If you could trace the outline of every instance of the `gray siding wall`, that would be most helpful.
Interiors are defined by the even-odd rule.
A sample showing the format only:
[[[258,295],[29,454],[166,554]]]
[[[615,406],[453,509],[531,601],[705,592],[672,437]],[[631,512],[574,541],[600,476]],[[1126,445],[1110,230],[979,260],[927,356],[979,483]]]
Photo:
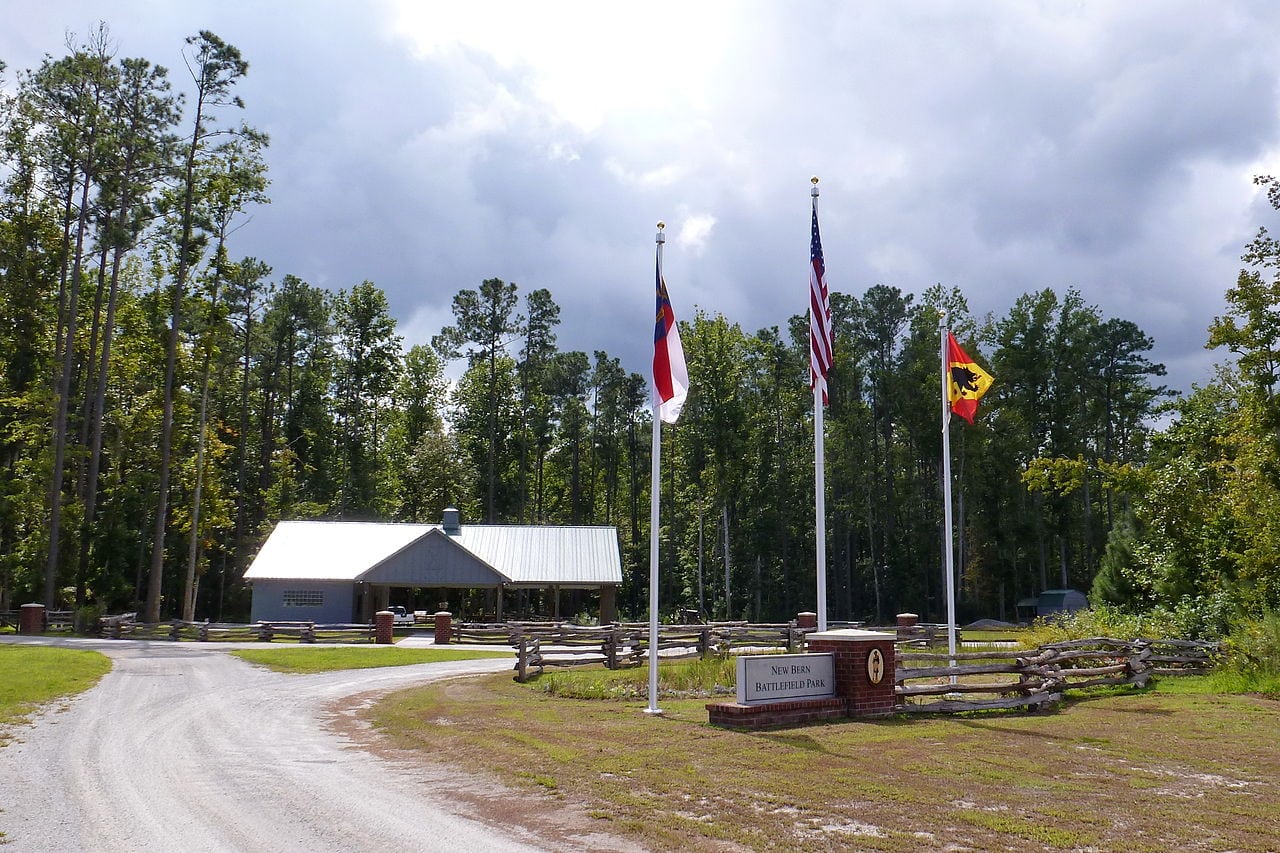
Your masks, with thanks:
[[[310,621],[320,623],[351,623],[357,618],[354,612],[355,584],[348,581],[290,580],[259,579],[252,582],[251,621]]]
[[[470,588],[496,587],[507,580],[464,548],[439,531],[432,531],[361,576],[361,580],[370,583],[385,583],[403,586]]]

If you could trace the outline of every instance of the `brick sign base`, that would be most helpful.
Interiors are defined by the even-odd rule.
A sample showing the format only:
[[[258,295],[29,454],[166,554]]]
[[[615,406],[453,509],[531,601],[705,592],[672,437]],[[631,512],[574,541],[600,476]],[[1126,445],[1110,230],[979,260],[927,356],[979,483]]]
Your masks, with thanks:
[[[747,705],[736,703],[713,703],[706,706],[711,724],[735,728],[754,729],[852,717],[857,718],[882,717],[893,713],[895,703],[894,634],[849,629],[813,633],[807,636],[807,651],[813,653],[832,653],[835,657],[835,697]]]
[[[750,705],[735,703],[714,703],[706,705],[711,724],[734,728],[753,729],[800,724],[847,717],[847,702],[840,698],[822,698],[774,702]]]

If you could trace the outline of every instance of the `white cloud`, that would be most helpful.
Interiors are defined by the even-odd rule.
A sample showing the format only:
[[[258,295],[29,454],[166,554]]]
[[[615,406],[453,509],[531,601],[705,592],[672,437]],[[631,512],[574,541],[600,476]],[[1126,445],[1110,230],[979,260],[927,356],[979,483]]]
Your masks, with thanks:
[[[397,0],[393,5],[394,29],[412,42],[421,56],[433,57],[459,46],[484,53],[510,72],[526,77],[533,92],[560,117],[585,131],[594,131],[619,113],[644,112],[662,113],[671,99],[695,105],[705,98],[700,84],[717,61],[731,27],[734,8],[724,3],[686,4],[675,16],[653,7],[575,0],[548,5],[508,0],[504,2],[425,4],[411,0]]]
[[[700,255],[705,247],[713,231],[717,221],[715,216],[708,213],[686,213],[679,222],[675,243],[679,246]]]
[[[425,342],[449,319],[452,294],[495,276],[550,290],[562,309],[561,344],[586,351],[605,348],[642,373],[652,339],[644,319],[651,312],[654,223],[670,222],[669,277],[685,315],[695,303],[752,329],[783,323],[806,306],[810,174],[820,174],[823,241],[833,288],[857,295],[879,282],[917,293],[936,282],[961,287],[975,313],[1003,313],[1026,290],[1075,288],[1110,315],[1134,320],[1157,340],[1157,357],[1183,368],[1171,385],[1203,380],[1205,326],[1235,278],[1244,241],[1278,218],[1248,179],[1255,172],[1280,173],[1280,127],[1275,110],[1280,61],[1271,37],[1280,29],[1280,6],[1265,1],[1206,4],[1197,0],[1049,3],[944,1],[910,4],[785,4],[748,0],[657,8],[593,2],[308,2],[305,16],[289,3],[121,0],[106,9],[87,0],[36,6],[0,32],[0,55],[13,73],[61,50],[65,29],[83,32],[107,14],[122,53],[168,65],[180,87],[182,37],[207,26],[241,49],[250,63],[244,119],[271,132],[272,203],[236,236],[235,254],[251,254],[313,283],[343,288],[367,278],[386,289],[407,343]]]

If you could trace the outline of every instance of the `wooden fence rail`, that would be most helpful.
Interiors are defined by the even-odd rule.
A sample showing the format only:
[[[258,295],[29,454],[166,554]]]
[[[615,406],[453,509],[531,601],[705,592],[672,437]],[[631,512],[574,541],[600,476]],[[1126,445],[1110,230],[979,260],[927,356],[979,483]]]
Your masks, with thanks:
[[[1104,685],[1145,685],[1153,674],[1203,673],[1221,650],[1218,643],[1167,639],[1120,640],[1102,637],[1048,644],[1028,651],[1018,649],[939,653],[917,651],[919,636],[900,638],[896,660],[898,712],[935,713],[1040,706],[1062,700],[1066,691]],[[642,664],[650,653],[648,624],[624,623],[587,627],[561,622],[510,622],[506,623],[455,623],[450,634],[452,642],[510,645],[516,650],[516,679],[522,682],[550,667],[569,667],[596,664],[615,670]],[[366,624],[319,624],[308,622],[260,622],[247,625],[175,620],[142,624],[130,613],[101,618],[101,634],[110,638],[216,641],[373,642],[374,627]],[[790,623],[765,624],[721,623],[659,626],[658,651],[666,659],[728,654],[745,649],[803,650],[809,630]]]
[[[43,615],[44,622],[43,630],[49,632],[72,632],[75,628],[75,612],[70,610],[61,611],[53,610],[44,610]],[[0,628],[7,627],[19,628],[21,610],[2,610],[0,614]]]
[[[596,627],[584,627],[561,623],[507,623],[508,642],[517,649],[517,680],[524,681],[532,674],[540,674],[547,667],[569,667],[598,663],[612,670],[639,665],[648,658],[649,625],[640,623],[620,623]],[[743,622],[659,626],[657,652],[667,659],[711,656],[748,648],[793,651],[801,649],[808,629],[800,629],[791,624],[750,624]],[[468,626],[455,627],[454,635],[496,637],[500,626],[489,624],[475,630]]]
[[[303,643],[328,642],[340,643],[344,642],[361,643],[374,641],[374,626],[365,624],[320,624],[312,622],[260,622],[249,624],[198,622],[176,620],[154,623],[137,622],[135,613],[102,617],[99,624],[101,636],[112,639],[154,639],[174,641],[184,640],[205,642],[228,641],[244,641],[267,642],[282,639]]]
[[[923,648],[948,642],[948,626],[940,623],[919,623],[912,625],[868,628],[872,630],[896,634],[900,645]],[[963,642],[961,629],[956,628],[956,638],[957,644]]]
[[[511,642],[517,649],[517,680],[526,681],[534,668],[540,675],[547,666],[561,667],[600,664],[612,670],[639,664],[643,656],[635,645],[635,633],[621,625],[604,626],[598,628],[567,625],[545,626],[532,623],[514,628]]]
[[[1141,639],[1130,641],[1102,637],[1048,644],[1032,650],[991,651],[950,654],[900,651],[897,656],[897,710],[904,712],[954,712],[1021,707],[1036,707],[1061,700],[1066,691],[1106,685],[1145,685],[1153,674],[1204,672],[1221,650],[1215,642]],[[918,701],[925,697],[943,697],[934,701]],[[1006,678],[992,679],[986,677],[1002,675]]]
[[[517,645],[516,680],[522,683],[527,681],[532,670],[536,668],[538,675],[542,674],[545,665],[541,653],[541,639],[534,637],[521,642]]]
[[[491,645],[503,645],[510,644],[512,637],[511,630],[508,623],[472,623],[454,622],[451,627],[450,642],[457,644],[466,644],[471,643]]]

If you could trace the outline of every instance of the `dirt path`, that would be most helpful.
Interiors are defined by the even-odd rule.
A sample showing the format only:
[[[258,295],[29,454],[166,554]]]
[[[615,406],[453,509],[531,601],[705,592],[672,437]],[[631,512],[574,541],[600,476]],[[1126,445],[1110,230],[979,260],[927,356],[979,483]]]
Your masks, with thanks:
[[[332,704],[349,697],[448,677],[510,667],[510,661],[494,659],[293,676],[264,671],[227,654],[224,647],[148,642],[65,641],[58,643],[105,652],[114,660],[114,669],[97,687],[44,713],[0,752],[0,829],[5,853],[52,850],[293,851],[526,851],[552,849],[548,842],[519,829],[498,830],[482,818],[460,814],[460,799],[446,795],[453,780],[462,789],[470,783],[457,771],[439,767],[418,767],[373,755],[330,726]],[[554,849],[571,849],[561,837]]]

